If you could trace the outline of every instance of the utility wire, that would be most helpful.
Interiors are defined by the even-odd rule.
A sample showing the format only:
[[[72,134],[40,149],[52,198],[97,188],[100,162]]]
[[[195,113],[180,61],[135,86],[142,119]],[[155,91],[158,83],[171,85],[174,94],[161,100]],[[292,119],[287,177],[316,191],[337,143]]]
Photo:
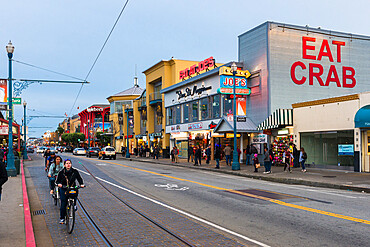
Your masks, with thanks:
[[[12,61],[25,65],[35,68],[49,72],[60,75],[75,79],[82,81],[86,81],[84,80],[83,79],[72,76],[62,73],[51,70],[44,68],[34,65],[20,61],[13,59],[12,60]]]
[[[84,81],[86,81],[88,78],[101,54],[107,43],[110,37],[118,22],[129,1],[130,0],[127,0],[124,5],[114,24],[105,41],[98,54],[89,71],[86,76]],[[69,116],[71,115],[74,107],[80,94],[85,83],[83,83],[80,88],[75,100],[71,108]]]

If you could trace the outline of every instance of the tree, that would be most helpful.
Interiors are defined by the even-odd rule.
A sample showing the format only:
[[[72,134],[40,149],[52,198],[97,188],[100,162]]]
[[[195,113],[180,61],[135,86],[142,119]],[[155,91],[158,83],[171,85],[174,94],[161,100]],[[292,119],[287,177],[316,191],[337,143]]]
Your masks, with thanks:
[[[86,138],[84,134],[82,133],[64,133],[61,138],[62,138],[63,141],[70,145],[77,146],[80,140],[81,141],[85,141]]]
[[[58,137],[63,135],[64,131],[64,129],[60,126],[59,125],[56,131],[58,135]]]
[[[109,142],[110,144],[110,137],[106,135],[101,135],[104,133],[102,132],[96,132],[96,137],[103,146],[107,146],[108,144]]]

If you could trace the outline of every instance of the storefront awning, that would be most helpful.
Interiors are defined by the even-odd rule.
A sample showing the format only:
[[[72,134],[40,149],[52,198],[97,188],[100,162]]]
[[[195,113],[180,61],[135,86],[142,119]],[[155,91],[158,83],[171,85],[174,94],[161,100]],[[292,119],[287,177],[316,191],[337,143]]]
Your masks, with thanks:
[[[359,109],[356,114],[355,117],[354,122],[355,120],[355,128],[370,128],[370,104]]]
[[[252,120],[247,117],[246,116],[243,122],[237,122],[236,125],[237,129],[237,133],[249,133],[258,132],[256,124],[254,124]],[[234,124],[233,121],[228,121],[227,118],[223,117],[219,122],[217,126],[214,128],[213,132],[216,133],[222,133],[233,132],[233,128]]]
[[[293,110],[291,109],[278,109],[272,114],[268,117],[268,118],[258,125],[257,129],[259,130],[270,129],[282,128],[288,126],[292,126],[293,124]]]

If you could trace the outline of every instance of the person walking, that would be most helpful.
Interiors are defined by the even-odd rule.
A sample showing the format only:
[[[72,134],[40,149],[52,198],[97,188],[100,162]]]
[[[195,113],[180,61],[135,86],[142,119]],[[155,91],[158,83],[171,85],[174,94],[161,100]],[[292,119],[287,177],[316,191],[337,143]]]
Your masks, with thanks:
[[[246,165],[248,166],[250,165],[251,151],[251,147],[248,143],[246,150],[245,148],[246,158]]]
[[[258,154],[254,154],[253,160],[253,164],[255,169],[254,168],[254,172],[258,172],[258,168],[260,167],[259,159],[258,158]]]
[[[191,144],[190,146],[189,144],[188,157],[188,162],[194,162],[194,149]]]
[[[220,169],[219,163],[220,161],[221,155],[221,151],[219,145],[216,145],[215,153],[214,154],[214,158],[216,161],[216,167],[214,168],[219,169]]]
[[[300,153],[297,149],[295,144],[292,144],[293,148],[293,167],[295,168],[299,167],[299,159]]]
[[[266,146],[264,149],[264,162],[265,170],[264,174],[270,174],[271,172],[271,160],[268,148]]]
[[[158,161],[159,155],[159,147],[157,146],[155,146],[153,152],[154,156],[153,154],[153,159],[157,159]]]
[[[206,159],[207,157],[206,163],[209,164],[210,163],[211,155],[211,147],[210,144],[207,148],[205,154],[206,152]]]
[[[231,148],[227,143],[226,146],[224,149],[225,157],[226,161],[226,165],[229,166],[231,166],[231,158],[232,150]]]
[[[299,161],[301,165],[302,169],[302,172],[306,172],[305,163],[307,159],[307,154],[304,149],[305,148],[301,147],[300,152]]]
[[[176,148],[175,145],[171,151],[171,161],[172,163],[175,162],[175,154],[176,150],[174,149]]]
[[[0,202],[1,200],[2,190],[2,186],[8,179],[8,177],[6,169],[5,162],[3,162],[4,158],[4,154],[3,156],[3,158],[0,162]],[[1,154],[1,150],[0,152]]]
[[[193,165],[198,166],[200,166],[201,165],[202,151],[199,145],[198,145],[195,152],[195,164]]]
[[[174,150],[175,150],[174,155],[175,163],[178,163],[178,160],[179,150],[175,145]]]
[[[284,171],[285,173],[287,167],[290,173],[292,172],[290,166],[292,159],[293,161],[293,156],[290,151],[289,148],[288,146],[286,150],[283,154],[284,167]]]

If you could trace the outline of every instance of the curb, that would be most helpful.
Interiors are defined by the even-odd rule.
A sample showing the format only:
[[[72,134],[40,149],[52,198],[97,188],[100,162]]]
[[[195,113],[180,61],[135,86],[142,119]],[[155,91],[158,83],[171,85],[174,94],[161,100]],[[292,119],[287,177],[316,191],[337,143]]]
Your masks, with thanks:
[[[35,239],[34,234],[31,216],[30,211],[29,201],[28,197],[26,184],[23,164],[23,160],[21,160],[21,165],[22,183],[23,199],[24,215],[25,227],[26,243],[26,247],[36,247]]]
[[[170,164],[157,161],[145,160],[138,160],[135,158],[130,158],[120,157],[120,159],[132,161],[137,161],[156,164],[169,165],[173,166],[184,167],[192,169],[197,169],[232,175],[244,177],[278,183],[298,185],[303,185],[315,187],[328,188],[344,190],[349,190],[359,192],[370,193],[370,188],[362,187],[347,185],[343,185],[321,182],[315,182],[306,180],[302,180],[289,178],[279,178],[264,176],[245,174],[240,173],[240,172],[224,170],[218,170],[210,168],[202,167],[196,167],[185,165],[173,163]]]

